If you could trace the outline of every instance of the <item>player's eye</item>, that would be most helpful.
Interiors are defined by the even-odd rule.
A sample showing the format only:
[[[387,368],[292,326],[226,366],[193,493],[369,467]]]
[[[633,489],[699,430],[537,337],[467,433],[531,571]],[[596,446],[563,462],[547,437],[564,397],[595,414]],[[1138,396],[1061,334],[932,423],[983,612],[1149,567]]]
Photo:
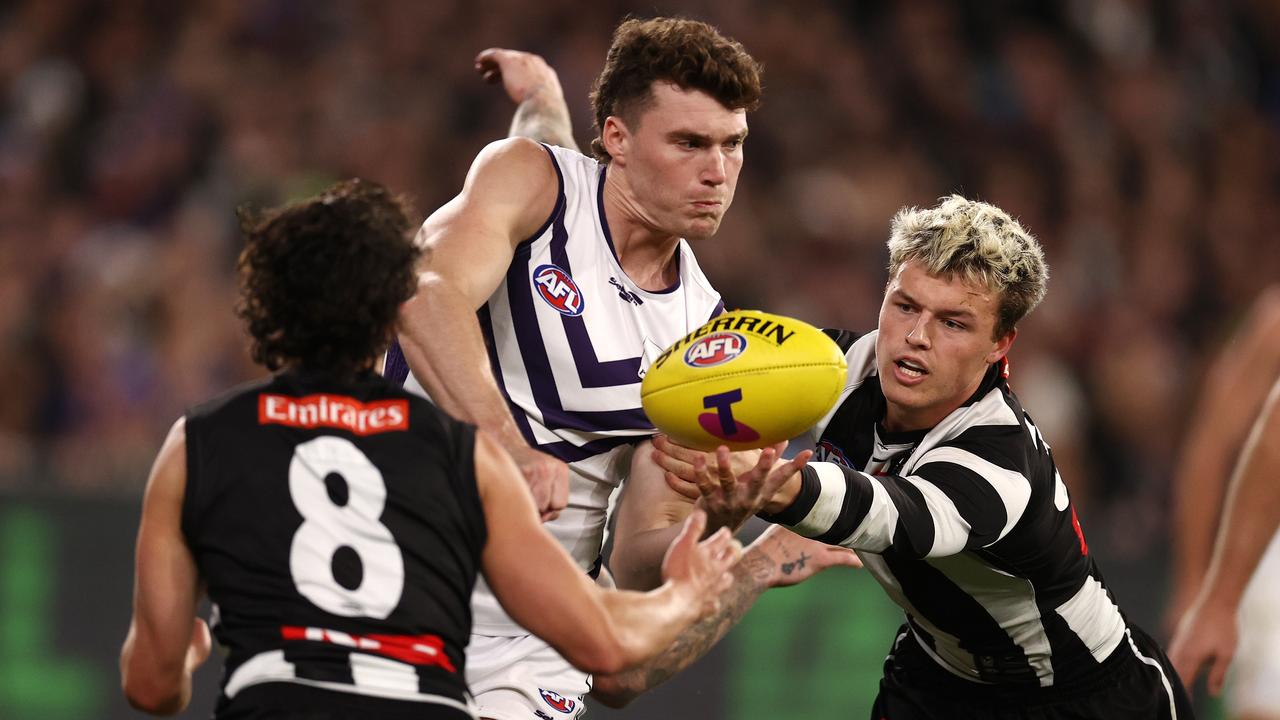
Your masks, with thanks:
[[[944,326],[950,329],[957,330],[961,330],[966,329],[964,325],[956,321],[948,319],[943,321]]]

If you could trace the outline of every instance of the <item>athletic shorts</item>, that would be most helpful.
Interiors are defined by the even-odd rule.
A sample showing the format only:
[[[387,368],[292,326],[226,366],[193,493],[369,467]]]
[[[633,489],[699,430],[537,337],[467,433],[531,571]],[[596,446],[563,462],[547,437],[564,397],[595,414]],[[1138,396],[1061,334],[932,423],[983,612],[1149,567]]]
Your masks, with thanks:
[[[498,637],[472,635],[467,651],[466,678],[476,703],[479,717],[494,720],[573,720],[581,717],[585,710],[584,698],[590,690],[590,675],[574,668],[552,648],[536,636]]]
[[[903,638],[885,664],[884,674],[871,716],[872,720],[1193,720],[1191,703],[1177,675],[1161,648],[1138,628],[1130,627],[1124,640],[1104,662],[1092,680],[1067,687],[1001,689],[964,680],[946,671],[927,656],[913,637]]]

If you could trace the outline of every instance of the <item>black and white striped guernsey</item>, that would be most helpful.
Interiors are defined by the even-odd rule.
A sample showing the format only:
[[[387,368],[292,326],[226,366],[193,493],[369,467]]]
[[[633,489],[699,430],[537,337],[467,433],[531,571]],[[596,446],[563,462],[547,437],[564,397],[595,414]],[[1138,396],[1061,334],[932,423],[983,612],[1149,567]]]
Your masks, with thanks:
[[[875,368],[875,332],[860,336],[844,331],[827,331],[846,352],[850,374],[839,404],[811,433],[817,447],[815,458],[803,472],[802,489],[794,505],[768,519],[809,537],[855,549],[890,597],[904,609],[913,634],[930,658],[954,674],[980,683],[1063,686],[1096,673],[1100,665],[1125,639],[1126,621],[1111,596],[1091,555],[1048,444],[1006,383],[1007,365],[993,364],[973,397],[930,430],[891,434],[881,426],[886,404]]]

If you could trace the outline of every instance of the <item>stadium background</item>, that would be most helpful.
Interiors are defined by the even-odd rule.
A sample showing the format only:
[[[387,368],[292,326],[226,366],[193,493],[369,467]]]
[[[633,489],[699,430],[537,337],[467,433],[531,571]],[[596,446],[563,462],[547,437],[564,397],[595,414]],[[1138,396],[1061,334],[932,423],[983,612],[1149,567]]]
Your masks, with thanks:
[[[997,203],[1019,217],[1046,247],[1053,274],[1047,301],[1024,325],[1012,357],[1014,386],[1052,444],[1094,550],[1125,609],[1159,636],[1166,597],[1170,470],[1205,366],[1262,287],[1280,278],[1280,8],[1268,0],[1074,0],[1058,3],[908,1],[899,3],[729,0],[683,2],[402,2],[27,0],[0,5],[0,629],[0,718],[132,718],[119,694],[115,658],[128,622],[132,543],[144,474],[169,424],[187,405],[254,374],[233,310],[236,204],[281,202],[357,174],[409,195],[424,215],[455,193],[474,154],[506,131],[512,108],[500,91],[477,81],[471,59],[484,46],[509,46],[542,53],[560,72],[581,145],[591,134],[586,95],[617,21],[625,14],[677,13],[709,20],[743,43],[766,67],[765,105],[754,115],[736,202],[718,236],[696,248],[703,266],[730,306],[767,308],[828,326],[872,328],[884,279],[884,240],[893,211],[956,191]],[[833,572],[798,588],[770,593],[711,657],[626,713],[594,716],[695,718],[864,717],[898,616],[867,576]],[[205,666],[188,717],[204,717],[213,700],[216,672]]]

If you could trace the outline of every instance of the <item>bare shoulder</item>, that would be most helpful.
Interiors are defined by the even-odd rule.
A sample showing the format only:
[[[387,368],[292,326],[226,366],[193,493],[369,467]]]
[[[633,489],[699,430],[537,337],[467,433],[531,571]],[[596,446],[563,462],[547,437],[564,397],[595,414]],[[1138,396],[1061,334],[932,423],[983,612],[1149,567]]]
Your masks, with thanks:
[[[468,185],[474,180],[505,181],[515,184],[520,183],[539,182],[554,178],[556,174],[550,155],[544,146],[530,139],[522,137],[513,137],[495,141],[487,145],[477,156],[468,179]]]
[[[186,463],[186,431],[185,416],[177,419],[171,427],[158,454],[149,479],[146,493],[149,501],[171,501],[175,496],[180,504],[185,489],[187,472]]]

